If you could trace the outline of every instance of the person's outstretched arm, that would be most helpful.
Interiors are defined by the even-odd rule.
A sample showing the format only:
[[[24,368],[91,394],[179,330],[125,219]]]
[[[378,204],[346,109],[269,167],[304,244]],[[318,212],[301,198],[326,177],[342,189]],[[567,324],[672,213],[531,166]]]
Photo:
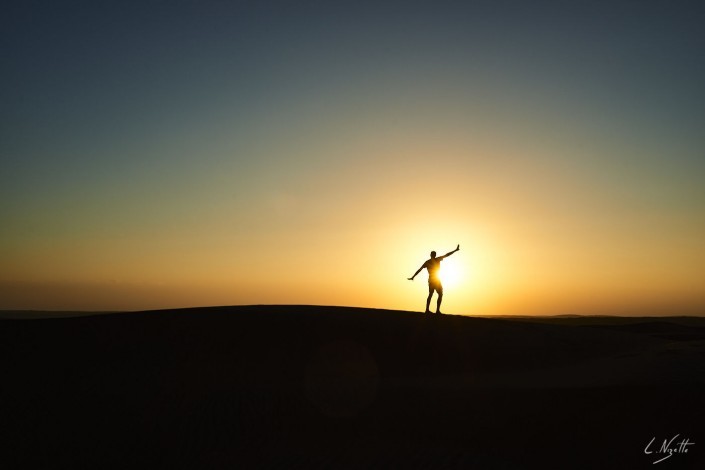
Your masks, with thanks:
[[[455,250],[451,251],[440,257],[442,259],[451,255],[458,251],[459,251],[459,244],[458,244]]]
[[[411,277],[407,279],[413,281],[416,276],[417,275],[425,268],[426,264],[425,263],[414,273],[415,274]]]

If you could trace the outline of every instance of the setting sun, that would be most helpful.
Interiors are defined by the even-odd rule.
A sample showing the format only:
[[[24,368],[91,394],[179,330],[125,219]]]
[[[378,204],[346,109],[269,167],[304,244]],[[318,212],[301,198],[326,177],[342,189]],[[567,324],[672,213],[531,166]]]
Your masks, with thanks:
[[[459,262],[455,260],[449,258],[449,259],[444,260],[441,266],[440,275],[442,282],[445,287],[453,287],[459,284],[463,281],[463,277],[462,268]]]

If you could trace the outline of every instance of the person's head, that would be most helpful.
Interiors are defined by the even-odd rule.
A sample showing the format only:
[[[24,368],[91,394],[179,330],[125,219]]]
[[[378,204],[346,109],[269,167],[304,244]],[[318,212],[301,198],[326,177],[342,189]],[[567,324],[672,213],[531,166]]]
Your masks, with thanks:
[[[436,258],[436,253],[435,251],[431,251],[430,255],[432,259]]]

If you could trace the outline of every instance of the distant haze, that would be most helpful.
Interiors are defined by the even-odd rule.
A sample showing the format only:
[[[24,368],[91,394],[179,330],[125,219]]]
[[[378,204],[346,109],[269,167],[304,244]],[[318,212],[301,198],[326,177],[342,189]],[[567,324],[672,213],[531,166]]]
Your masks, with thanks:
[[[705,29],[705,8],[697,2],[369,2],[307,2],[143,1],[135,2],[17,2],[3,11],[3,69],[0,120],[0,309],[116,310],[227,304],[326,304],[421,310],[426,296],[425,274],[407,281],[434,249],[440,254],[462,246],[445,264],[459,274],[446,288],[444,311],[465,314],[705,314]]]

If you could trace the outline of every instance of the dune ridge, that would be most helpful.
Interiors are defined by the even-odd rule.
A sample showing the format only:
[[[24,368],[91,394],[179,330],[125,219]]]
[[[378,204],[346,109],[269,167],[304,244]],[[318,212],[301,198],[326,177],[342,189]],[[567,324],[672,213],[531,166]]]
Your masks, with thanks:
[[[558,468],[620,467],[651,464],[642,450],[653,434],[676,431],[701,440],[705,415],[700,397],[705,389],[705,330],[698,320],[640,318],[631,320],[589,319],[495,319],[347,307],[259,305],[134,312],[32,320],[7,319],[0,322],[0,347],[3,378],[2,417],[7,424],[9,456],[17,462],[54,466],[58,463],[135,465],[222,466],[253,462],[268,466],[400,466],[525,468],[528,461]],[[677,458],[687,468],[699,468],[703,458],[694,452]]]

